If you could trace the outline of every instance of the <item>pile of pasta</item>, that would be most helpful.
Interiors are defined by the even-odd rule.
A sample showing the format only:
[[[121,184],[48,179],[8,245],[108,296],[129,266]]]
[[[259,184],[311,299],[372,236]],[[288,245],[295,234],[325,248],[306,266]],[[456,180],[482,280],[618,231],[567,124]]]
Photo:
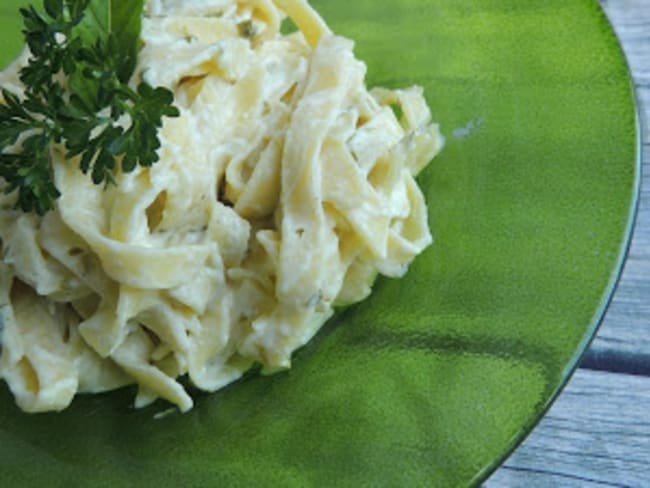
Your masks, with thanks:
[[[365,299],[377,274],[401,277],[415,256],[431,243],[424,197],[413,178],[441,148],[442,140],[419,87],[397,90],[365,88],[365,65],[353,56],[353,42],[333,34],[319,15],[303,0],[150,0],[145,8],[139,64],[134,80],[171,88],[181,117],[166,119],[160,131],[160,161],[152,167],[116,175],[116,185],[98,186],[79,170],[78,161],[65,161],[61,147],[50,148],[55,182],[62,194],[54,210],[41,217],[12,209],[13,195],[1,197],[0,319],[3,327],[0,372],[22,410],[33,412],[65,409],[77,393],[94,393],[137,384],[136,408],[162,397],[186,412],[194,403],[179,379],[211,393],[234,381],[256,363],[270,370],[289,368],[292,353],[311,338],[337,307]],[[20,92],[17,74],[26,55],[0,74],[2,85]],[[288,15],[299,29],[284,36],[279,28]]]

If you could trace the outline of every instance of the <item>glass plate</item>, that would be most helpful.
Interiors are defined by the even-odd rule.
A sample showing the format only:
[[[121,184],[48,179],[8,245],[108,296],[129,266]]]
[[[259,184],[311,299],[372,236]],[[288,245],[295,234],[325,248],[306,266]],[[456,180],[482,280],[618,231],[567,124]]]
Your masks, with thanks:
[[[567,379],[595,331],[617,279],[630,235],[639,180],[638,135],[634,98],[624,57],[603,12],[593,0],[410,0],[379,2],[374,0],[312,0],[336,32],[356,39],[357,54],[368,63],[368,82],[396,87],[420,83],[449,143],[441,154],[419,179],[428,199],[435,244],[416,261],[403,281],[378,280],[372,298],[337,315],[309,345],[296,354],[292,370],[269,377],[254,374],[214,395],[199,395],[194,411],[153,419],[166,405],[133,411],[131,390],[78,399],[62,414],[26,415],[19,412],[3,385],[0,389],[0,477],[6,486],[51,486],[54,479],[63,486],[85,480],[96,486],[152,485],[205,486],[467,486],[482,481],[536,424]],[[7,62],[19,48],[16,0],[3,0],[0,14],[1,62]]]

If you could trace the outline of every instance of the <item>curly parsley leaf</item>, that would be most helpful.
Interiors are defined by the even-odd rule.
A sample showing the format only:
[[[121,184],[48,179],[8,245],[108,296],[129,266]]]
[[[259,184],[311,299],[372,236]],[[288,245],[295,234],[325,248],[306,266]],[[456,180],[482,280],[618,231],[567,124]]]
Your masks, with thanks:
[[[93,45],[97,40],[106,39],[110,34],[115,38],[114,55],[118,63],[117,70],[120,81],[127,83],[135,68],[140,39],[141,23],[141,14],[145,0],[89,0],[83,20],[74,30],[74,35],[78,36],[86,45]],[[135,11],[139,15],[134,15]]]
[[[53,181],[50,157],[52,144],[64,144],[67,158],[78,157],[80,170],[89,174],[95,184],[112,184],[118,160],[123,171],[128,172],[139,166],[149,167],[158,161],[158,130],[162,125],[162,118],[179,116],[178,109],[173,106],[173,94],[165,88],[154,88],[143,82],[134,90],[127,84],[135,69],[143,0],[43,0],[43,14],[32,6],[20,10],[23,19],[25,40],[33,56],[19,74],[25,88],[23,97],[2,89],[4,104],[0,104],[0,175],[4,180],[6,194],[17,190],[16,207],[28,212],[34,211],[42,215],[50,209],[60,194]]]

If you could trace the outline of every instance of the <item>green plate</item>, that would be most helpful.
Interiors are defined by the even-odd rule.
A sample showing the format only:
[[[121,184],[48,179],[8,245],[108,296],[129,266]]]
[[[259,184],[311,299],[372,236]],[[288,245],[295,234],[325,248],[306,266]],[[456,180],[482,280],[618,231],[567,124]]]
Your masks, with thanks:
[[[449,142],[441,155],[419,178],[428,200],[436,243],[418,258],[403,281],[379,280],[372,298],[337,315],[308,346],[296,354],[293,370],[270,377],[254,374],[216,394],[199,396],[195,410],[154,420],[164,404],[136,412],[130,407],[132,390],[78,399],[62,414],[26,415],[19,412],[3,385],[0,394],[0,478],[2,486],[73,486],[82,480],[94,486],[464,486],[482,481],[536,424],[567,379],[592,336],[610,298],[629,241],[639,182],[638,131],[634,98],[624,57],[604,15],[594,0],[410,0],[379,2],[372,0],[312,0],[336,32],[357,39],[357,54],[368,62],[370,83],[395,87],[415,83],[423,85],[436,120],[440,122]],[[3,0],[0,9],[1,62],[9,60],[19,48],[16,0]]]

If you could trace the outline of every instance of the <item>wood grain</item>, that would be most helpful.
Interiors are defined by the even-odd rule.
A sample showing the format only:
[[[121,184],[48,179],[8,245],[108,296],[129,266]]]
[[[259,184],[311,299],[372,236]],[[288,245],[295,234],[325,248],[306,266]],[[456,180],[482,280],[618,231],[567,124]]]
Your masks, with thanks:
[[[546,416],[529,437],[485,483],[483,488],[532,487],[537,488],[650,487],[650,0],[600,0],[620,39],[629,62],[637,93],[641,118],[644,123],[642,131],[643,149],[641,194],[634,234],[622,276],[598,334],[578,370]]]
[[[649,463],[650,459],[650,377],[586,370],[578,371],[567,388],[545,417],[533,434],[484,485],[484,488],[519,487],[635,487],[644,488],[650,486]]]

